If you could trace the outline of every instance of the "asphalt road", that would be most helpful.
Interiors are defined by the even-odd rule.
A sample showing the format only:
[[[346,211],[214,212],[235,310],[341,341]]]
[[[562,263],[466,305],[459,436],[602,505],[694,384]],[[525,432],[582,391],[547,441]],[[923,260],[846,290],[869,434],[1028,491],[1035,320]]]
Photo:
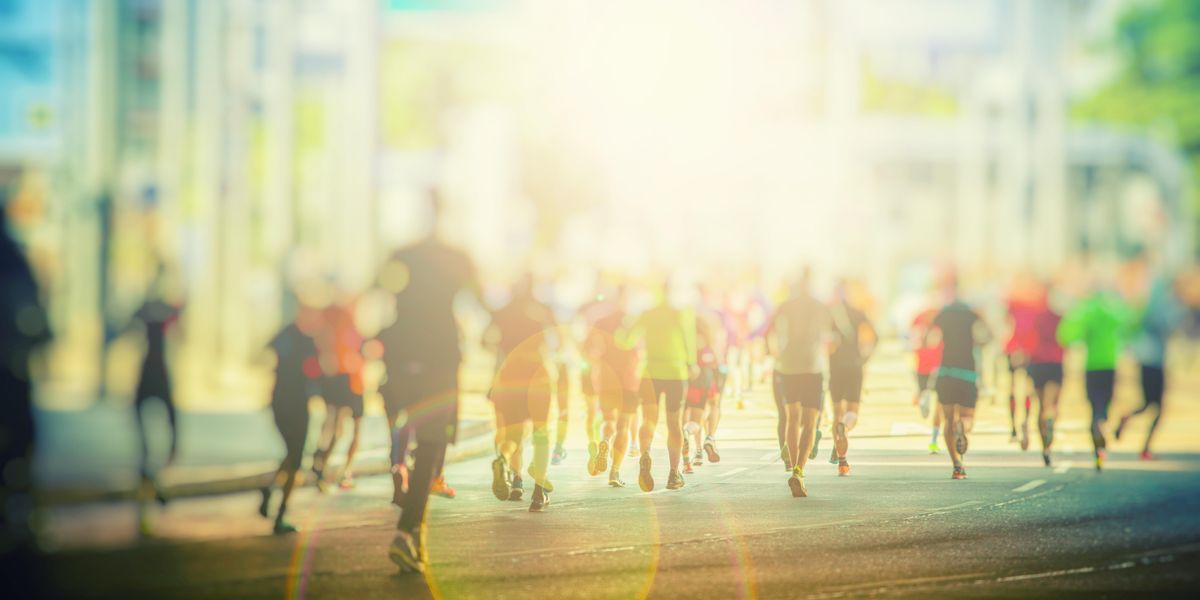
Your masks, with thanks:
[[[1007,443],[1006,434],[978,434],[967,460],[969,480],[952,482],[946,455],[929,456],[918,436],[854,439],[851,477],[839,478],[823,457],[808,468],[809,498],[790,498],[785,473],[766,436],[726,443],[720,464],[701,466],[682,490],[644,494],[635,488],[635,464],[626,462],[627,489],[611,489],[585,474],[582,448],[552,472],[557,486],[549,512],[531,515],[524,504],[498,502],[490,494],[486,459],[455,464],[447,472],[460,497],[434,500],[430,523],[432,568],[426,576],[399,574],[385,555],[396,514],[387,503],[389,481],[366,477],[355,490],[321,497],[308,488],[297,498],[295,514],[303,533],[280,537],[267,535],[268,524],[254,514],[254,494],[173,502],[160,520],[159,537],[134,543],[114,533],[132,527],[132,511],[126,504],[75,508],[76,538],[53,555],[51,576],[61,594],[72,597],[243,598],[611,598],[656,597],[733,598],[903,596],[930,597],[1189,595],[1200,586],[1200,455],[1170,454],[1146,464],[1129,452],[1117,452],[1103,474],[1092,470],[1079,433],[1063,436],[1078,453],[1060,455],[1056,468],[1044,468],[1036,451],[1023,453]],[[665,452],[658,448],[656,474],[665,482]]]

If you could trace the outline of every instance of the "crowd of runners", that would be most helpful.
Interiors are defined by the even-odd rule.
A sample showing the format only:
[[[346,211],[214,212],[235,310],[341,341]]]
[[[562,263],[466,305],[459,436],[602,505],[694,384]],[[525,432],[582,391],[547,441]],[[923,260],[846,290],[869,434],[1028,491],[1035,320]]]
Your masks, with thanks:
[[[721,461],[720,427],[725,403],[740,408],[744,391],[769,384],[777,411],[776,437],[790,495],[807,497],[805,466],[819,456],[823,430],[832,438],[827,457],[842,477],[851,476],[850,434],[863,418],[865,369],[882,337],[869,315],[883,315],[848,281],[836,281],[827,297],[819,297],[811,271],[801,268],[774,296],[758,286],[673,285],[670,279],[601,277],[583,302],[551,301],[532,274],[519,275],[499,301],[485,292],[471,259],[438,238],[439,202],[432,198],[430,235],[394,253],[379,272],[376,289],[391,300],[391,324],[367,336],[357,327],[355,297],[330,293],[323,307],[312,306],[295,293],[285,301],[286,323],[267,345],[276,362],[270,406],[287,451],[274,480],[263,489],[259,511],[280,534],[296,531],[286,518],[288,502],[305,463],[310,398],[320,397],[327,407],[309,466],[320,491],[352,488],[368,383],[367,364],[378,363],[386,374],[378,383],[390,432],[393,496],[401,514],[389,556],[405,570],[424,569],[424,521],[430,495],[456,496],[443,474],[447,446],[456,441],[463,347],[478,344],[496,357],[486,394],[494,410],[495,432],[490,488],[499,502],[529,502],[530,512],[546,511],[554,491],[550,468],[566,460],[572,396],[582,395],[587,439],[587,474],[620,489],[634,473],[640,491],[679,490],[698,468]],[[912,401],[930,427],[929,452],[949,455],[952,479],[967,479],[965,462],[983,382],[1003,383],[1007,391],[1012,443],[1027,451],[1035,424],[1045,466],[1051,466],[1066,350],[1081,346],[1096,470],[1103,469],[1109,437],[1127,436],[1131,416],[1153,413],[1140,457],[1151,459],[1151,441],[1161,418],[1168,339],[1181,328],[1196,328],[1196,291],[1167,278],[1146,277],[1145,294],[1093,282],[1086,293],[1063,294],[1047,280],[1018,276],[1004,298],[1004,319],[993,313],[996,302],[974,304],[961,292],[957,275],[948,270],[930,277],[922,304],[902,321],[890,316],[884,329],[910,341],[917,388]],[[176,332],[181,307],[159,292],[157,280],[144,306],[133,315],[148,344],[134,404],[144,441],[143,406],[155,399],[166,404],[171,441],[165,458],[153,461],[143,440],[141,502],[167,502],[157,484],[158,473],[175,458],[175,414],[164,355],[165,339]],[[1110,422],[1118,360],[1130,353],[1139,365],[1143,406]],[[466,340],[454,306],[464,294],[490,315],[477,340]],[[343,461],[332,463],[333,452],[347,424],[350,438]],[[999,374],[987,373],[995,361],[1005,365]],[[636,472],[626,469],[626,458],[636,461]],[[1004,360],[991,360],[993,346]],[[656,440],[661,423],[667,436]]]

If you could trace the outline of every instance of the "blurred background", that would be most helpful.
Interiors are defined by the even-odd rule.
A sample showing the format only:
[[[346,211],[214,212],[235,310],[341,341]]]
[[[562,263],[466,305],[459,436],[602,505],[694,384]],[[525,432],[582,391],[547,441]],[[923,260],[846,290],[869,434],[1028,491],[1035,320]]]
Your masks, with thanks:
[[[39,281],[55,337],[38,371],[37,405],[54,438],[53,415],[128,407],[135,382],[141,342],[118,335],[154,284],[184,306],[172,363],[180,409],[202,413],[258,410],[268,402],[269,373],[258,358],[282,322],[289,285],[318,298],[358,297],[358,326],[368,338],[382,323],[369,295],[386,255],[425,233],[424,196],[437,188],[448,206],[444,236],[473,255],[489,290],[503,289],[516,273],[532,267],[558,304],[576,306],[588,298],[597,276],[649,277],[664,273],[714,285],[753,285],[770,291],[802,264],[812,264],[825,291],[838,276],[853,278],[884,313],[926,289],[934,271],[953,264],[977,296],[999,298],[1004,280],[1019,272],[1060,279],[1073,269],[1114,274],[1132,258],[1153,269],[1182,269],[1197,255],[1195,182],[1200,175],[1200,3],[1183,0],[766,0],[732,3],[524,0],[0,0],[0,186],[9,223]]]

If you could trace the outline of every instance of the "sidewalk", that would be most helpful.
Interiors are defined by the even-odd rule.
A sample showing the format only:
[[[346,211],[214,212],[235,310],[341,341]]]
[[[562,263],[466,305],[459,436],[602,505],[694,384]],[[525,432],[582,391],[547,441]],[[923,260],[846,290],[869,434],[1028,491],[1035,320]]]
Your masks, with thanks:
[[[38,451],[35,462],[35,473],[43,503],[53,504],[77,503],[131,498],[138,483],[139,442],[132,410],[126,406],[96,406],[81,411],[37,411]],[[269,409],[250,412],[179,412],[179,446],[176,464],[163,472],[161,484],[167,497],[199,496],[257,489],[272,477],[285,451]],[[459,442],[449,450],[447,461],[465,460],[493,450],[491,408],[482,396],[467,394],[461,403]],[[361,475],[386,473],[390,466],[390,442],[384,415],[369,410],[362,425],[362,437],[354,471]],[[324,411],[312,411],[305,462],[307,468],[324,418]],[[153,404],[145,413],[153,435],[165,427],[166,413]],[[347,422],[330,463],[336,467],[343,463],[351,426]],[[152,455],[162,456],[167,444],[165,432],[151,438]]]

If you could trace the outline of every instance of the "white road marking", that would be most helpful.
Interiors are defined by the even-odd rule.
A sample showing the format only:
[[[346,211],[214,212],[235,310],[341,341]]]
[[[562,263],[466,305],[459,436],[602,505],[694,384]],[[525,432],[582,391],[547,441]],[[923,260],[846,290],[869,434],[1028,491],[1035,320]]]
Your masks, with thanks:
[[[780,453],[779,451],[775,451],[763,455],[759,460],[765,462],[770,462],[781,459]]]
[[[985,502],[978,500],[972,500],[949,506],[937,508],[929,509],[929,512],[942,512],[982,504]]]
[[[731,476],[740,472],[746,471],[748,467],[739,467],[719,474],[716,476],[722,478]]]
[[[1054,469],[1054,473],[1059,474],[1066,474],[1073,465],[1073,462],[1068,460],[1062,463]]]
[[[1013,492],[1020,493],[1026,492],[1034,489],[1046,483],[1046,480],[1039,479],[1037,480],[1033,480],[1027,483],[1017,487],[1012,490]]]

